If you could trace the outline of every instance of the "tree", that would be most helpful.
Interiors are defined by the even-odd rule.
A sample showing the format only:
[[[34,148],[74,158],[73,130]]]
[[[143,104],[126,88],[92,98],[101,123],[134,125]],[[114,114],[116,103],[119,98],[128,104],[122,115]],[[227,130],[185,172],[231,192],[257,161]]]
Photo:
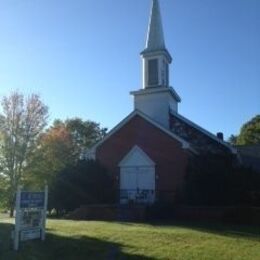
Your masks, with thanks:
[[[99,124],[95,122],[89,120],[85,121],[79,118],[75,118],[71,119],[68,119],[63,123],[68,131],[70,132],[74,146],[74,151],[78,158],[81,158],[85,151],[99,141],[106,135],[107,129],[108,128],[101,128]]]
[[[77,164],[80,159],[87,148],[91,146],[102,138],[106,132],[106,128],[100,128],[99,124],[92,121],[84,121],[78,118],[73,119],[68,119],[65,121],[59,120],[55,120],[52,126],[49,127],[44,133],[39,136],[37,148],[33,155],[31,157],[27,167],[28,172],[26,182],[27,186],[39,187],[45,179],[47,180],[49,187],[51,187],[62,171]]]
[[[260,115],[257,115],[249,121],[247,122],[241,127],[240,132],[238,136],[232,135],[230,136],[229,141],[231,144],[236,145],[247,145],[260,144]]]
[[[230,189],[229,184],[229,177],[232,170],[232,158],[228,157],[224,155],[219,155],[213,154],[207,153],[209,154],[202,154],[191,159],[189,163],[188,170],[185,181],[185,203],[192,205],[210,206],[223,205],[229,203],[228,197],[227,195]]]
[[[7,96],[3,97],[1,102],[2,108],[2,113],[0,116],[0,151],[1,177],[5,179],[6,187],[5,191],[6,193],[7,204],[10,209],[10,216],[13,216],[15,194],[17,187],[22,181],[24,177],[24,169],[26,168],[29,157],[32,155],[36,148],[37,140],[38,137],[46,126],[48,114],[48,109],[46,105],[44,105],[39,96],[35,94],[30,95],[26,97],[22,94],[18,92],[14,92]]]
[[[235,163],[233,156],[228,156],[212,154],[204,154],[193,158],[189,161],[189,165],[184,187],[184,203],[189,205],[204,206],[232,206],[237,205],[260,206],[260,177],[259,173]]]
[[[46,130],[47,131],[39,136],[37,148],[32,156],[31,156],[26,169],[27,172],[25,182],[27,187],[40,187],[44,181],[48,181],[47,182],[50,187],[58,174],[65,168],[72,165],[76,162],[72,137],[68,130],[67,130],[63,124],[59,124]]]
[[[58,213],[64,211],[68,212],[77,208],[82,205],[91,204],[106,203],[110,203],[114,201],[115,189],[113,189],[113,182],[111,177],[105,168],[96,161],[88,160],[80,160],[74,165],[63,170],[57,177],[53,185],[50,190],[49,203],[49,209],[55,208]]]
[[[229,143],[233,145],[236,145],[237,141],[237,136],[233,135],[231,135],[228,140]]]
[[[260,144],[260,115],[257,115],[249,121],[243,125],[237,138],[237,145],[245,145]]]
[[[6,186],[7,188],[7,183],[6,178],[2,175],[0,173],[0,209],[5,208],[9,205],[7,205],[7,201],[6,197],[7,191]]]

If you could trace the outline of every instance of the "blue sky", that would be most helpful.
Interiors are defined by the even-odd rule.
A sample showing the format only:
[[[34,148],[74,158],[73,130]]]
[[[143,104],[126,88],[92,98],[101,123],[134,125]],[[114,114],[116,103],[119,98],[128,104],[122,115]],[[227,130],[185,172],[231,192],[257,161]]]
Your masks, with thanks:
[[[111,128],[133,110],[133,101],[128,92],[141,88],[141,62],[139,54],[144,47],[151,0],[0,0],[0,96],[8,94],[12,90],[18,89],[25,93],[38,92],[50,110],[50,122],[56,118],[80,117],[97,121],[103,126]],[[160,0],[166,44],[173,57],[171,68],[171,84],[183,99],[178,111],[191,120],[214,133],[222,130],[227,138],[232,133],[237,134],[243,123],[260,112],[260,0]]]

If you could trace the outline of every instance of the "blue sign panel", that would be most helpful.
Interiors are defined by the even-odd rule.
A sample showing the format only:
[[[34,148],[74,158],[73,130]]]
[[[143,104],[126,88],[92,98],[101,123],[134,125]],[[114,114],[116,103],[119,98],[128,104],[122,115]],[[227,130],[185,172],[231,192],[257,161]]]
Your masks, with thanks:
[[[20,208],[43,208],[44,206],[44,196],[45,196],[44,192],[21,192],[21,195]]]

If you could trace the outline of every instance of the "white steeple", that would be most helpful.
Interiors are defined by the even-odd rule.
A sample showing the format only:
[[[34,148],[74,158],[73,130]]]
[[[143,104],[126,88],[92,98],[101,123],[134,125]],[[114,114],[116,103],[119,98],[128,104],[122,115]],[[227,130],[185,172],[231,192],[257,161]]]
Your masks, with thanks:
[[[158,0],[154,0],[152,6],[149,24],[147,36],[146,45],[146,51],[150,51],[163,50],[165,49],[165,45],[164,38],[162,23],[161,18],[160,9],[159,5]]]
[[[146,42],[146,46],[144,50],[141,54],[143,59],[143,88],[164,86],[165,87],[169,86],[169,65],[172,61],[171,56],[165,46],[163,30],[159,4],[158,0],[153,0],[152,5],[149,22]]]
[[[176,92],[169,84],[169,65],[172,61],[172,58],[165,45],[161,16],[160,11],[159,0],[152,0],[152,5],[149,22],[146,43],[145,49],[141,53],[143,65],[143,85],[141,90],[130,92],[134,97],[134,108],[143,112],[159,123],[169,129],[169,110],[178,111],[178,104],[181,100]]]

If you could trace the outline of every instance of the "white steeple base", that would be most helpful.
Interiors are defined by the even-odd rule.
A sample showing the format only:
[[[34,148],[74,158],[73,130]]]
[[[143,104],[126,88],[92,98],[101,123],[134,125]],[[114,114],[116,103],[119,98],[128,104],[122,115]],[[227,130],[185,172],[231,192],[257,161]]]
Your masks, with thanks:
[[[171,109],[177,113],[178,107],[178,102],[180,102],[180,98],[174,90],[173,88],[167,87],[159,87],[155,88],[143,89],[136,91],[130,92],[134,97],[134,109],[138,110],[142,112],[148,116],[156,122],[168,129],[169,129],[169,110]]]

